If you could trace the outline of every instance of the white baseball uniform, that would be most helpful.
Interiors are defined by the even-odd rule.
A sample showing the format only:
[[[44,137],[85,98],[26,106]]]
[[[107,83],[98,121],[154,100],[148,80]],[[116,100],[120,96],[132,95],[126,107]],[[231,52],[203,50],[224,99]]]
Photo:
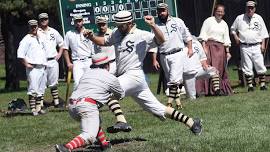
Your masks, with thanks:
[[[44,36],[45,40],[46,40],[44,44],[45,46],[47,61],[46,75],[47,81],[46,85],[49,87],[53,87],[57,85],[58,84],[59,72],[59,65],[56,59],[55,58],[58,52],[57,53],[56,47],[62,47],[64,43],[63,40],[62,36],[59,33],[59,32],[54,29],[50,27],[47,27],[49,28],[45,31],[41,28],[38,29],[38,34]]]
[[[79,32],[75,30],[71,30],[66,33],[64,40],[64,49],[69,49],[70,47],[72,54],[71,52],[71,56],[73,63],[73,72],[74,88],[76,88],[78,84],[81,77],[85,71],[86,69],[90,68],[90,66],[92,63],[91,57],[93,53],[94,49],[94,47],[91,41],[83,36],[83,33],[79,33]]]
[[[115,47],[118,80],[119,80],[121,86],[125,92],[125,96],[130,96],[135,99],[136,102],[146,110],[157,116],[162,119],[165,119],[165,112],[166,106],[160,103],[152,93],[148,86],[143,69],[143,61],[149,48],[156,46],[154,35],[152,33],[138,29],[134,26],[128,34],[123,37],[116,28],[113,32],[111,36],[105,36],[105,44],[111,46],[109,45],[114,45]]]
[[[28,83],[28,90],[27,94],[32,96],[39,97],[43,95],[45,91],[45,89],[42,82],[44,81],[45,77],[45,69],[47,62],[46,55],[44,47],[44,41],[42,37],[31,35],[33,34],[27,34],[20,42],[19,47],[17,51],[17,57],[23,59],[25,59],[29,64],[33,65],[33,68],[26,68],[26,72]]]
[[[260,44],[262,40],[269,37],[265,24],[261,16],[255,13],[251,18],[244,14],[237,16],[237,17],[231,27],[231,30],[234,34],[238,32],[239,34],[240,41],[241,45],[240,44],[241,62],[241,66],[242,70],[245,74],[246,75],[253,76],[253,64],[258,74],[265,74],[266,70],[262,53],[261,54]]]
[[[207,58],[203,48],[201,44],[197,39],[193,38],[192,41],[193,54],[192,57],[188,58],[185,63],[184,66],[184,75],[183,73],[184,83],[187,95],[190,99],[196,99],[196,86],[195,88],[196,79],[210,78],[210,77],[215,75],[219,73],[218,72],[216,69],[217,68],[211,67],[209,65],[208,69],[204,70],[202,66],[201,61],[203,61],[207,60]],[[187,53],[187,48],[184,48],[184,52]]]
[[[175,84],[179,84],[181,83],[183,79],[183,75],[184,63],[187,58],[187,53],[183,52],[182,50],[185,46],[184,42],[188,42],[188,41],[192,40],[191,34],[190,33],[188,29],[184,23],[180,18],[177,18],[169,16],[167,21],[166,24],[165,24],[161,22],[157,23],[158,28],[162,31],[165,38],[165,42],[158,47],[158,50],[160,54],[160,61],[165,74],[165,76],[168,82],[168,85]]]
[[[82,132],[79,136],[87,142],[94,143],[99,129],[100,123],[98,105],[100,104],[102,105],[108,102],[109,98],[112,94],[118,99],[124,98],[124,92],[120,85],[118,80],[115,76],[111,74],[105,69],[101,69],[97,68],[93,69],[88,68],[85,72],[81,78],[78,86],[73,92],[70,98],[69,112],[72,118],[76,120],[81,122],[81,128]]]
[[[115,50],[114,46],[100,46],[95,44],[94,47],[94,52],[95,50],[94,54],[100,53],[101,52],[105,52],[108,56],[110,60],[110,70],[109,72],[113,74],[117,73],[116,72],[116,68],[115,55]],[[105,34],[104,35],[104,36],[108,36],[111,35],[112,31],[111,29],[107,28],[107,30]],[[97,35],[99,36],[98,32]]]

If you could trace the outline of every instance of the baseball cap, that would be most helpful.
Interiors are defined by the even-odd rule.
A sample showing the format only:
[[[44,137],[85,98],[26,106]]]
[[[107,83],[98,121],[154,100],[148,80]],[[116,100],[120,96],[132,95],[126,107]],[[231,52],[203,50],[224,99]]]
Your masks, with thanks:
[[[83,16],[79,14],[77,14],[73,16],[73,19],[76,20],[82,20],[83,18]]]
[[[29,20],[28,23],[30,26],[37,26],[38,25],[38,21],[33,19],[31,20]]]
[[[133,20],[132,13],[128,11],[124,11],[126,10],[122,11],[119,11],[116,15],[115,13],[114,20],[116,24],[121,24],[131,22]]]
[[[157,5],[157,9],[167,9],[168,8],[168,4],[164,3],[160,3]]]
[[[101,65],[109,62],[110,60],[107,54],[102,52],[103,53],[98,53],[92,56],[92,61],[94,65]]]
[[[96,19],[96,24],[101,23],[107,23],[107,18],[102,16],[97,16]]]
[[[39,14],[38,18],[40,19],[44,19],[42,18],[47,19],[48,18],[48,14],[46,13],[43,13]]]
[[[255,1],[247,1],[246,4],[247,7],[255,7],[256,3]]]

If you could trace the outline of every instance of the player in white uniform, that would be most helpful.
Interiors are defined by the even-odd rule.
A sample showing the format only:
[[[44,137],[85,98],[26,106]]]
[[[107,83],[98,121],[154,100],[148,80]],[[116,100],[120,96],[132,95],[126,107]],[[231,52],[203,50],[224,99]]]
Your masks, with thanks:
[[[219,80],[218,70],[214,67],[211,67],[211,66],[207,64],[207,58],[204,50],[201,44],[197,39],[196,37],[193,37],[192,42],[193,53],[192,57],[188,58],[185,63],[184,66],[184,72],[183,77],[187,95],[190,99],[196,99],[196,89],[195,85],[196,79],[201,79],[210,78],[213,84],[213,89],[217,95],[218,94],[220,93]],[[187,48],[184,48],[184,52],[188,53],[187,52]]]
[[[85,70],[89,68],[92,63],[91,57],[92,53],[93,55],[94,47],[92,43],[89,39],[85,38],[83,34],[84,29],[85,29],[83,25],[83,17],[80,15],[75,15],[74,18],[74,23],[75,29],[67,32],[64,39],[64,45],[63,49],[65,50],[63,53],[67,63],[69,70],[73,69],[73,71],[74,89],[76,88],[78,84],[81,77],[85,71]],[[67,50],[70,48],[71,50],[71,54],[72,64],[69,58],[69,54]]]
[[[159,21],[157,24],[158,28],[163,32],[165,38],[165,42],[158,47],[158,51],[160,54],[160,61],[167,81],[167,85],[169,89],[169,93],[168,97],[167,106],[172,107],[173,100],[175,100],[177,108],[181,108],[180,95],[180,91],[179,86],[183,81],[183,72],[185,60],[192,55],[192,38],[190,33],[188,29],[184,23],[180,18],[173,17],[169,15],[168,5],[164,3],[160,3],[157,7],[157,10]],[[159,64],[156,59],[156,53],[153,53],[153,58],[155,61],[153,63],[157,70],[159,68]],[[184,52],[183,49],[186,45],[183,43],[187,43],[188,53]]]
[[[100,143],[103,150],[106,148],[110,147],[110,143],[106,140],[105,135],[101,128],[98,108],[103,105],[107,103],[109,99],[113,95],[116,99],[120,99],[124,97],[124,92],[119,83],[118,79],[113,75],[108,72],[110,67],[108,55],[104,53],[99,53],[94,55],[92,59],[93,63],[93,66],[85,71],[85,72],[81,78],[78,86],[73,92],[70,98],[69,112],[72,118],[78,121],[80,121],[82,133],[76,137],[68,143],[64,145],[56,145],[55,147],[57,151],[70,151],[73,149],[87,145],[92,144],[98,139],[99,144]]]
[[[49,18],[47,13],[42,13],[38,15],[40,26],[38,30],[38,34],[45,37],[45,44],[44,42],[47,58],[47,66],[45,72],[46,70],[46,75],[47,81],[43,81],[47,83],[45,85],[49,87],[51,89],[51,93],[53,98],[53,103],[51,104],[56,107],[60,107],[59,102],[59,98],[57,86],[58,82],[59,74],[59,67],[58,60],[61,56],[63,51],[62,47],[64,43],[63,44],[63,39],[59,32],[55,30],[55,29],[48,26],[49,22]],[[58,53],[56,49],[57,45],[59,47],[59,51]]]
[[[26,68],[26,72],[28,83],[28,90],[27,94],[29,95],[29,104],[33,115],[35,116],[39,114],[43,114],[46,112],[41,109],[41,98],[45,91],[45,89],[43,85],[42,86],[42,81],[44,81],[45,77],[45,70],[47,61],[44,46],[44,40],[37,34],[38,26],[38,22],[35,20],[29,20],[28,22],[30,30],[28,34],[22,39],[19,45],[19,47],[17,51],[17,57],[21,60],[23,64]]]
[[[108,36],[104,38],[95,36],[91,31],[88,31],[84,34],[96,44],[109,46],[114,45],[116,49],[116,53],[117,75],[121,86],[125,92],[125,96],[130,96],[135,99],[136,102],[146,110],[156,116],[163,120],[167,117],[185,124],[189,127],[194,134],[200,134],[202,130],[201,121],[198,119],[193,119],[174,109],[166,106],[160,103],[152,93],[148,86],[142,67],[145,56],[150,47],[156,47],[164,42],[164,38],[162,33],[156,25],[152,16],[146,16],[145,21],[149,26],[152,29],[153,33],[137,29],[133,21],[132,13],[127,11],[120,11],[114,16],[114,20],[117,26],[113,31],[112,35]]]
[[[110,73],[114,74],[116,73],[116,69],[115,54],[115,50],[114,46],[102,46],[94,45],[94,48],[95,54],[101,52],[103,52],[107,53],[111,61],[110,62]],[[109,36],[112,32],[112,31],[109,27],[108,29],[107,19],[106,17],[98,16],[96,18],[96,24],[98,29],[98,33],[95,34],[98,36],[102,36],[100,37]]]
[[[248,91],[255,91],[252,84],[253,74],[254,76],[253,69],[253,64],[258,75],[260,82],[260,90],[267,90],[265,83],[265,74],[267,70],[264,64],[264,59],[262,54],[265,50],[265,39],[269,37],[264,21],[261,16],[255,13],[256,8],[255,7],[256,3],[253,1],[248,1],[246,4],[246,13],[238,16],[237,17],[231,27],[231,33],[233,34],[236,44],[240,44],[241,62],[241,68],[245,75],[248,85]]]

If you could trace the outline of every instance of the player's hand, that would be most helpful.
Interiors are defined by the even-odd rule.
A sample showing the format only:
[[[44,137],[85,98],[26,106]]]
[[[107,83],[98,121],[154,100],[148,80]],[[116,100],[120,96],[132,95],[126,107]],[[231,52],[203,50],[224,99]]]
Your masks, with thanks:
[[[235,41],[237,45],[240,45],[240,39],[238,38],[236,38]]]
[[[155,25],[155,21],[153,16],[148,15],[144,17],[144,19],[147,24],[151,26]]]
[[[72,63],[68,63],[67,65],[69,70],[72,70],[73,68],[73,64]]]
[[[89,29],[84,29],[83,33],[84,37],[89,38],[89,39],[93,37],[93,31]]]
[[[27,63],[25,66],[27,67],[25,68],[33,69],[35,67],[31,64]]]
[[[188,54],[187,54],[190,59],[193,55],[193,50],[192,49],[188,49],[188,53],[187,51]]]
[[[229,61],[231,59],[232,55],[228,52],[226,53],[227,61]]]
[[[62,54],[59,54],[59,53],[55,56],[55,60],[58,61]]]
[[[154,66],[155,70],[159,70],[160,69],[160,65],[159,65],[158,61],[153,61],[153,68]]]

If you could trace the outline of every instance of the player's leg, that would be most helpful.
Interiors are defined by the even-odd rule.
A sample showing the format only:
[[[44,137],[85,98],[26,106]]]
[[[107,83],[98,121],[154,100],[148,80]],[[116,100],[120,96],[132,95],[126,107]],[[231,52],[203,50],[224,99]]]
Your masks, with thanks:
[[[78,61],[74,61],[73,64],[73,77],[74,83],[73,87],[74,89],[77,88],[77,87],[79,83],[79,81],[82,76],[84,72],[84,65],[81,61],[77,60]]]
[[[260,48],[258,44],[258,46],[253,46],[257,48],[257,51],[260,53],[258,53],[253,56],[252,57],[253,63],[254,61],[254,66],[259,78],[260,86],[260,90],[267,90],[267,88],[265,84],[266,80],[265,78],[265,74],[267,70],[264,64],[264,61],[263,56],[260,52]]]
[[[211,81],[213,85],[213,88],[215,95],[220,95],[220,79],[218,71],[215,67],[209,67],[205,70],[203,70],[203,68],[200,69],[197,75],[197,77],[205,77],[210,78]]]
[[[50,61],[49,62],[49,67],[47,69],[47,77],[48,81],[47,82],[47,86],[50,88],[51,94],[53,98],[52,104],[50,104],[56,106],[54,107],[59,107],[59,95],[57,85],[58,85],[59,71],[59,65],[57,61],[56,60],[52,60]]]
[[[195,76],[194,74],[188,75],[189,74],[184,74],[184,75],[183,77],[186,90],[186,93],[187,97],[191,99],[191,100],[195,100],[196,99],[196,95],[195,80],[196,82]]]
[[[46,79],[45,66],[41,66],[43,67],[40,67],[37,69],[38,71],[36,79],[37,79],[38,85],[37,91],[36,104],[36,112],[38,112],[39,114],[43,114],[47,113],[43,110],[42,109],[42,98],[45,92],[46,85],[45,87],[44,84],[44,79]]]
[[[252,51],[250,47],[244,46],[241,45],[240,48],[241,52],[240,50],[241,56],[241,66],[242,70],[245,75],[246,80],[248,87],[248,91],[254,91],[253,84],[252,85],[253,73],[253,64],[251,58],[252,55],[251,52]]]

